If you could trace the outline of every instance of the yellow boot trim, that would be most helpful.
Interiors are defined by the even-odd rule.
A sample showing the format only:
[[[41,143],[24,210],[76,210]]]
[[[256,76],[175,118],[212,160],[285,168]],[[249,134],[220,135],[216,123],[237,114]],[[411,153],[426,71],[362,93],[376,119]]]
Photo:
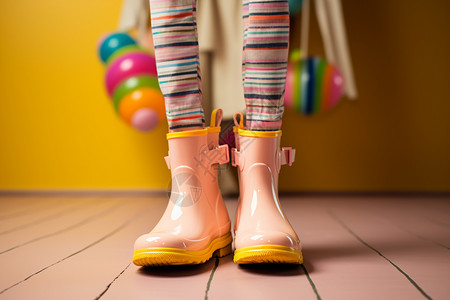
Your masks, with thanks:
[[[198,130],[183,131],[177,132],[173,132],[167,133],[166,138],[169,139],[183,137],[204,135],[210,133],[217,133],[221,131],[221,127],[219,126],[221,122],[223,113],[221,109],[214,109],[211,115],[210,127]]]
[[[235,250],[234,255],[234,262],[240,264],[247,264],[270,263],[303,264],[303,259],[302,252],[289,247],[276,245],[262,245],[260,246],[256,246],[246,247]]]
[[[239,128],[238,127],[238,131],[237,131],[240,136],[257,137],[277,137],[282,135],[282,131],[281,130],[275,131],[261,131],[247,130]]]
[[[133,263],[138,266],[152,266],[175,265],[202,264],[214,256],[221,257],[225,256],[231,253],[231,246],[232,238],[231,233],[227,233],[227,234],[212,241],[210,245],[206,249],[197,251],[172,248],[151,248],[135,250],[133,257]]]
[[[166,136],[167,139],[171,139],[175,138],[184,137],[196,136],[207,135],[208,131],[209,130],[205,128],[203,129],[186,131],[174,132],[167,133]]]
[[[219,133],[221,131],[221,127],[209,127],[205,128],[208,130],[208,133]]]
[[[234,120],[235,125],[233,128],[233,132],[237,133],[241,136],[256,137],[277,137],[282,135],[282,131],[281,130],[275,131],[263,131],[247,130],[247,129],[244,125],[244,118],[242,113],[235,113],[233,118]]]

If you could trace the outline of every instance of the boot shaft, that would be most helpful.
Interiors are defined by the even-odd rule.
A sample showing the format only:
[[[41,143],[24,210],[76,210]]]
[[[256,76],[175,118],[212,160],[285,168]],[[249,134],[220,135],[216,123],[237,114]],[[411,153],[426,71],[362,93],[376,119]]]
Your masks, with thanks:
[[[235,126],[233,130],[235,134],[235,140],[236,148],[232,149],[231,156],[232,166],[238,166],[240,176],[247,172],[249,167],[255,164],[264,164],[274,173],[274,178],[278,183],[278,174],[282,165],[287,164],[291,166],[295,158],[295,150],[290,147],[284,147],[280,149],[280,143],[282,134],[282,130],[276,131],[254,131],[246,130],[243,125],[243,119],[242,114],[238,113],[235,116]],[[237,117],[241,117],[238,123]]]
[[[218,165],[229,162],[229,154],[228,145],[219,145],[220,124],[222,119],[222,110],[218,109],[213,111],[211,119],[211,126],[205,129],[180,132],[168,133],[167,136],[169,147],[169,155],[165,158],[168,166],[172,171],[179,166],[195,169],[199,177],[203,177],[204,180],[217,185],[218,180],[217,175]]]

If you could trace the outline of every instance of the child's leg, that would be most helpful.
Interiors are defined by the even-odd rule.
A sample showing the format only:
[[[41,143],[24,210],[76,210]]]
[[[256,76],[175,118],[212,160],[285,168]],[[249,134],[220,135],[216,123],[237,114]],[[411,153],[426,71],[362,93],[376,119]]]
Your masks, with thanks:
[[[133,263],[140,266],[151,266],[193,264],[201,264],[214,256],[221,257],[231,253],[232,236],[230,232],[231,223],[219,189],[217,177],[218,165],[229,162],[229,153],[227,144],[219,146],[219,134],[222,115],[220,110],[213,110],[211,117],[211,128],[204,129],[203,110],[201,106],[201,81],[199,69],[199,57],[196,26],[196,0],[150,0],[152,25],[159,82],[164,95],[170,131],[167,135],[169,154],[165,159],[168,166],[171,171],[172,189],[166,210],[152,231],[139,237],[136,241],[134,247]]]
[[[301,264],[303,260],[299,238],[282,211],[278,196],[278,183],[280,167],[285,164],[291,165],[295,159],[295,150],[289,147],[280,148],[281,134],[281,122],[287,69],[289,26],[288,0],[244,0],[243,5],[244,32],[243,69],[244,92],[246,103],[247,129],[242,124],[241,115],[235,114],[234,122],[238,128],[235,137],[236,147],[232,152],[232,164],[237,167],[239,177],[240,193],[236,217],[234,241],[235,249],[233,261],[240,264],[281,263]]]
[[[199,129],[203,128],[205,123],[203,109],[201,105],[201,79],[199,65],[199,56],[196,17],[196,0],[150,0],[151,18],[155,52],[159,82],[165,101],[166,113],[170,131],[181,131]]]
[[[243,0],[243,7],[244,32],[243,65],[244,93],[246,104],[247,129],[252,130],[280,130],[284,108],[283,104],[285,89],[288,54],[289,26],[289,6],[287,0]]]

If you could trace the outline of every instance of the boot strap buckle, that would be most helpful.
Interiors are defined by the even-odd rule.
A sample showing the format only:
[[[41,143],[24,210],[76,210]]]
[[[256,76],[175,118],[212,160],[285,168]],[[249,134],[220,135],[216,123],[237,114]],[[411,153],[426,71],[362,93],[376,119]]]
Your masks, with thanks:
[[[220,164],[224,164],[229,162],[230,160],[229,153],[229,149],[228,144],[222,144],[224,145],[219,145],[218,147],[212,150],[208,153],[208,156],[212,157],[212,164],[216,164],[216,163]]]
[[[230,161],[228,144],[223,144],[225,145],[220,145],[216,148],[205,152],[204,156],[205,156],[207,161],[211,164],[224,164],[229,162]],[[171,169],[170,164],[170,157],[169,155],[164,157],[168,169]],[[200,158],[200,162],[204,160],[204,158]]]

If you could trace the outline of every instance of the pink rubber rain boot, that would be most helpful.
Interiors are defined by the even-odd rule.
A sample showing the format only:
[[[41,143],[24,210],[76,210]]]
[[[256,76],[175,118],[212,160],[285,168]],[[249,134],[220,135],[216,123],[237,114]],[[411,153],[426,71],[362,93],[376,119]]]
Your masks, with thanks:
[[[217,179],[217,165],[229,162],[227,145],[218,146],[218,135],[220,131],[221,110],[214,110],[211,122],[212,127],[199,130],[169,133],[167,135],[169,146],[169,154],[166,160],[172,175],[172,191],[168,205],[160,221],[150,233],[140,236],[136,241],[134,247],[133,264],[140,266],[155,266],[166,265],[199,264],[205,262],[214,255],[221,257],[231,253],[231,247],[232,237],[230,233],[230,220],[219,189]]]
[[[280,148],[281,131],[251,131],[243,129],[243,115],[239,113],[234,116],[236,127],[234,128],[236,139],[236,148],[232,148],[232,165],[238,167],[240,194],[235,223],[235,243],[234,262],[240,264],[269,263],[286,263],[299,264],[303,263],[300,240],[281,209],[278,197],[278,178],[281,165],[287,164],[290,166],[295,160],[295,150],[290,148]],[[240,116],[240,123],[236,122],[237,116]]]

